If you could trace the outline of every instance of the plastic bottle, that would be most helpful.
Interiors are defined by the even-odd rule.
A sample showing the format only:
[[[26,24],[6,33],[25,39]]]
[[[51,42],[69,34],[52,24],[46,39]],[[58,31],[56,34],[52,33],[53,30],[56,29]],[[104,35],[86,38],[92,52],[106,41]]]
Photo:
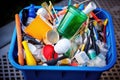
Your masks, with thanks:
[[[27,65],[32,66],[37,64],[35,59],[32,54],[28,46],[28,42],[27,41],[23,41],[22,43],[25,51],[26,57],[26,61]]]
[[[75,56],[74,56],[77,61],[80,65],[82,65],[87,64],[85,63],[89,61],[89,57],[87,55],[84,51],[80,51],[82,52],[75,54]]]
[[[36,14],[35,9],[33,4],[31,4],[29,9],[28,12],[27,25],[28,25],[33,21],[36,16]]]

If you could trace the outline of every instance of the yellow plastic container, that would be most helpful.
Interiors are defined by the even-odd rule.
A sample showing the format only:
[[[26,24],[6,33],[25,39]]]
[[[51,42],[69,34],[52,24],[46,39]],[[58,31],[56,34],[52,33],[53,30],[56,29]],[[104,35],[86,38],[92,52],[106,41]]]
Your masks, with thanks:
[[[42,39],[43,41],[43,39],[46,35],[46,33],[50,30],[52,30],[52,25],[44,20],[42,17],[38,16],[36,16],[36,18],[26,27],[24,31],[25,31],[25,33],[33,37],[34,38],[35,38],[41,41]]]

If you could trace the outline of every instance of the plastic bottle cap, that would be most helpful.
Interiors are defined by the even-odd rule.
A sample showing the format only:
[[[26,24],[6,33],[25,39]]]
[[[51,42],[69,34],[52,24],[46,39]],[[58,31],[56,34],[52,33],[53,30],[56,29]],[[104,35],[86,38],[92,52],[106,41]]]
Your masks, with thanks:
[[[92,60],[96,58],[96,53],[94,49],[90,49],[89,51],[88,49],[88,54],[89,56]]]
[[[31,4],[29,10],[28,17],[30,17],[35,18],[36,16],[36,14],[35,9],[33,4]]]
[[[85,9],[84,8],[84,4],[81,4],[78,9],[81,10]]]
[[[86,15],[87,14],[98,7],[96,5],[95,3],[91,1],[86,7],[83,11]]]

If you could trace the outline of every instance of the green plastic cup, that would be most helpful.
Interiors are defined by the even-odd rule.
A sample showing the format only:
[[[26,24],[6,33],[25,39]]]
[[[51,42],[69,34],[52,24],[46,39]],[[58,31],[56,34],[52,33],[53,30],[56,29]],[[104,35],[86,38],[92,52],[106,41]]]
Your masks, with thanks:
[[[75,34],[80,28],[83,22],[85,22],[87,19],[87,15],[73,6],[70,6],[69,5],[68,10],[64,17],[60,23],[57,29],[60,35],[69,39],[72,38]]]

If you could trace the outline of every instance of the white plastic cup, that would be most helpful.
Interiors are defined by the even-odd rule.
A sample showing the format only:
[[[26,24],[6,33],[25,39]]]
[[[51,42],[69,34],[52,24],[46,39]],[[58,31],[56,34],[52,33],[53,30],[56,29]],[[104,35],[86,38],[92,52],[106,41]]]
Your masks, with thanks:
[[[46,36],[43,40],[45,44],[53,44],[57,43],[57,42],[59,39],[59,35],[57,31],[53,30],[49,30],[46,35]]]

